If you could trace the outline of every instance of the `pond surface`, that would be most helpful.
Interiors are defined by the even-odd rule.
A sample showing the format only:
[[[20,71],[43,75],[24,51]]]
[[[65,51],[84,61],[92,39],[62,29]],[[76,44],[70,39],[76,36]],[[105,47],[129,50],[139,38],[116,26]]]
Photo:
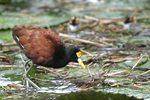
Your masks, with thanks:
[[[25,99],[29,100],[36,99],[48,99],[53,100],[61,95],[70,93],[89,89],[89,90],[100,91],[104,93],[116,93],[125,94],[129,96],[133,96],[137,98],[144,98],[144,100],[150,100],[150,66],[149,68],[150,60],[150,18],[150,4],[148,0],[113,0],[115,1],[107,0],[102,0],[98,1],[94,0],[93,3],[88,0],[88,2],[82,2],[77,0],[73,1],[68,1],[66,0],[62,2],[50,0],[50,1],[37,0],[29,1],[17,0],[11,3],[9,2],[5,2],[2,0],[0,3],[0,99]],[[20,50],[16,44],[12,37],[12,29],[16,26],[32,26],[46,28],[51,28],[54,32],[67,34],[67,23],[71,18],[71,16],[76,16],[80,17],[81,21],[80,28],[77,32],[71,32],[70,36],[71,38],[60,36],[66,46],[73,45],[79,47],[82,51],[82,59],[89,70],[84,70],[76,63],[69,63],[66,67],[58,69],[54,69],[50,68],[47,70],[42,67],[35,65],[28,74],[28,77],[36,84],[41,88],[41,90],[37,90],[30,85],[30,88],[26,89],[25,81],[23,79],[24,70],[23,69],[24,62],[28,59]],[[131,31],[127,30],[121,30],[121,26],[125,17],[129,16],[137,16],[137,22],[134,27],[132,27]],[[96,78],[92,81],[83,83],[81,81],[85,80],[90,77],[91,77],[90,72],[93,76],[101,73],[106,70],[106,73]],[[105,23],[113,19],[113,18],[117,18],[117,22],[113,20],[115,24],[109,23]],[[94,23],[97,19],[102,21],[103,25]],[[90,43],[83,41],[78,40],[78,39],[90,41]],[[98,80],[104,80],[98,83],[93,83]],[[89,17],[85,19],[85,15]],[[102,46],[98,46],[99,43]],[[134,69],[131,71],[132,67]],[[51,6],[47,5],[51,4]]]

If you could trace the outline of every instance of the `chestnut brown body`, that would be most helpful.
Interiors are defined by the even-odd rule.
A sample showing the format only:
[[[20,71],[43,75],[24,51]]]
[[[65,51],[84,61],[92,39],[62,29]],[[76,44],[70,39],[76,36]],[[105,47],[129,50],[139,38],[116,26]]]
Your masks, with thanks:
[[[28,58],[33,60],[33,61],[35,64],[44,66],[49,67],[55,67],[54,62],[53,60],[57,53],[60,48],[60,45],[63,44],[63,43],[59,36],[52,31],[51,30],[47,30],[43,28],[29,27],[24,28],[22,27],[15,27],[15,29],[13,31],[13,37],[16,42],[20,47]],[[62,49],[60,53],[65,53],[65,51],[63,50]],[[65,47],[63,47],[64,48],[65,50]],[[61,54],[64,55],[66,54]]]

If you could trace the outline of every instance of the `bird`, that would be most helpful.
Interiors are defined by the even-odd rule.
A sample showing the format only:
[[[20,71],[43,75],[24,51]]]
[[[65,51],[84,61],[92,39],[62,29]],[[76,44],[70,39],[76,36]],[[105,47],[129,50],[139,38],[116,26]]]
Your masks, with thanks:
[[[71,19],[68,23],[68,32],[70,35],[70,32],[75,32],[75,33],[78,31],[79,27],[79,17],[74,16],[73,15]],[[77,35],[78,34],[76,34],[76,35]]]
[[[81,59],[81,52],[79,48],[74,46],[66,47],[65,46],[61,39],[56,33],[51,30],[47,30],[47,29],[30,26],[25,27],[21,27],[17,26],[12,30],[12,34],[13,38],[15,41],[19,46],[23,52],[33,63],[34,64],[43,66],[48,67],[57,68],[61,68],[65,66],[70,62],[78,62],[86,71],[86,68]],[[29,72],[33,65],[27,70],[26,68],[27,64],[30,61],[27,61],[24,66],[25,73],[24,74],[24,79],[25,77],[27,87],[29,87],[28,83],[29,84],[30,83],[35,87],[38,89],[40,89],[37,85],[32,82],[27,76],[28,72]]]
[[[134,26],[137,20],[136,16],[130,16],[132,17],[128,17],[124,20],[123,27],[124,30],[130,30],[132,26],[133,27]]]

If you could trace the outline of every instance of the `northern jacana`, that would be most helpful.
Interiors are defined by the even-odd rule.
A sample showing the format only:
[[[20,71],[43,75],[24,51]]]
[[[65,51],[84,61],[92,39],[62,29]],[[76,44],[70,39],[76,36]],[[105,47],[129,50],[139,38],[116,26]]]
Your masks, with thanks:
[[[131,16],[133,17],[128,17],[124,20],[123,27],[124,30],[130,30],[132,26],[133,27],[135,24],[137,19],[136,16]]]
[[[73,46],[69,47],[66,48],[63,43],[60,37],[56,34],[53,31],[42,28],[32,27],[15,27],[12,33],[14,39],[19,46],[27,57],[32,60],[33,64],[41,65],[42,66],[56,68],[61,68],[65,66],[70,62],[79,62],[79,64],[84,68],[82,69],[86,69],[86,68],[80,58],[81,57],[81,53],[79,49],[79,48]],[[27,76],[28,73],[33,66],[33,65],[27,70],[26,69],[27,62],[26,61],[24,68],[25,72],[24,76],[27,82],[27,87],[29,82],[38,89],[40,89],[37,85],[32,82]]]
[[[68,32],[70,35],[70,32],[77,32],[79,27],[79,17],[73,16],[72,17],[68,24]]]

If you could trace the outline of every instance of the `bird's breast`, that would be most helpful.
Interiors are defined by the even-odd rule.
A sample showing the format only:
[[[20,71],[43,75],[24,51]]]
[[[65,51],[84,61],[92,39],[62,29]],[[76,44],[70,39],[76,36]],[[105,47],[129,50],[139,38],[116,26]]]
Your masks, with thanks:
[[[69,24],[68,26],[71,32],[72,30],[73,32],[78,30],[78,25],[73,25]]]

